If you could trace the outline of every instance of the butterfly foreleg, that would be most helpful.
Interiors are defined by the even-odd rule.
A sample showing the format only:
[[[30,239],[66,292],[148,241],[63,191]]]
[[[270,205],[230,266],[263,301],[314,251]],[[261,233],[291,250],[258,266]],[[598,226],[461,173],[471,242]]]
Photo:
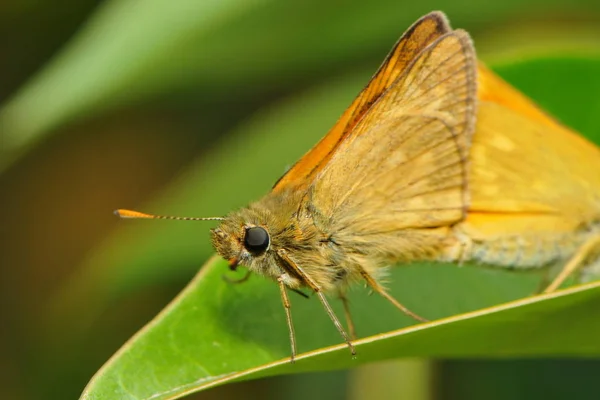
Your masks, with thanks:
[[[224,280],[228,283],[233,284],[238,284],[246,282],[248,280],[252,273],[252,271],[248,269],[243,277],[235,279],[236,278],[231,278],[225,275],[222,276],[223,280]]]
[[[341,335],[351,351],[352,355],[356,354],[355,348],[351,341],[350,337],[337,317],[326,298],[321,289],[311,277],[295,262],[291,259],[286,250],[280,249],[276,252],[281,259],[291,270],[291,272],[301,278],[304,283],[314,291],[317,295],[328,315]]]

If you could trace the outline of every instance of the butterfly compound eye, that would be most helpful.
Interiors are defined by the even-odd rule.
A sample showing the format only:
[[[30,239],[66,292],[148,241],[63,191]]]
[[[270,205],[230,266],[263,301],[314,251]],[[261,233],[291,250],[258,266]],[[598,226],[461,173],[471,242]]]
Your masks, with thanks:
[[[260,227],[252,227],[246,229],[244,241],[244,245],[248,251],[254,254],[259,254],[264,252],[268,247],[270,242],[270,238],[268,232],[264,228]]]

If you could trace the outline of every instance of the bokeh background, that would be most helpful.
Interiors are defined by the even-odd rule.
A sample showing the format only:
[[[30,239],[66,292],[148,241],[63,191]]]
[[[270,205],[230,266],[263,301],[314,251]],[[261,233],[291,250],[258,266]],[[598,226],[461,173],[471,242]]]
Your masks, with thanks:
[[[267,165],[271,152],[282,152],[290,164],[321,136],[365,83],[402,32],[418,17],[436,8],[447,12],[453,26],[467,29],[474,38],[479,56],[491,64],[547,52],[600,52],[600,3],[596,0],[415,1],[398,0],[352,1],[202,0],[63,0],[59,2],[4,0],[0,4],[0,206],[0,292],[2,307],[0,338],[0,399],[76,399],[95,371],[132,335],[184,287],[210,253],[206,226],[193,224],[161,246],[161,269],[117,268],[110,262],[115,252],[141,254],[133,239],[149,226],[126,227],[111,214],[113,209],[123,207],[203,216],[220,215],[265,193],[287,164]],[[598,398],[594,380],[600,373],[600,362],[572,360],[518,360],[490,361],[401,360],[345,371],[281,377],[231,385],[191,396],[198,399],[269,398],[301,399],[308,396],[333,399],[507,399]],[[279,138],[276,143],[263,143],[263,125],[276,129],[278,118],[297,121],[295,133]],[[302,119],[307,102],[322,101],[322,129],[306,139],[302,131],[315,122]],[[255,162],[239,164],[231,154],[244,150],[256,152]],[[216,182],[205,187],[188,187],[197,173]],[[172,256],[183,248],[195,258],[183,259]]]

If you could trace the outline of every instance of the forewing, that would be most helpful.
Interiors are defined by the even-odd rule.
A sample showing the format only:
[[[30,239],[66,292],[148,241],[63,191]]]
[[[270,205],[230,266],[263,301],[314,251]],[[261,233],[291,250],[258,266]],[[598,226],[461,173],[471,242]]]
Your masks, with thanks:
[[[329,162],[316,178],[310,192],[310,201],[326,223],[340,230],[347,229],[365,235],[411,228],[434,227],[460,221],[467,206],[467,188],[466,159],[473,130],[476,110],[476,63],[474,49],[467,32],[458,30],[440,37],[423,51],[389,89],[378,100],[355,128],[354,132],[342,142]]]
[[[325,137],[297,162],[273,187],[273,191],[278,191],[291,187],[307,187],[312,181],[316,175],[327,163],[338,145],[344,138],[357,132],[354,127],[388,88],[392,85],[416,56],[427,46],[441,36],[451,30],[444,14],[440,12],[433,12],[426,15],[413,24],[403,35],[395,45],[374,76]]]

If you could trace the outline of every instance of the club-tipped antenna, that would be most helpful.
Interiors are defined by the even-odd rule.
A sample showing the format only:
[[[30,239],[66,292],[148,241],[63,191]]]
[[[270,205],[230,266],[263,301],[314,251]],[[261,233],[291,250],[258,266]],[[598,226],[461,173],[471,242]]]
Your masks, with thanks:
[[[126,219],[159,219],[174,220],[197,221],[207,221],[214,220],[219,221],[225,219],[222,217],[185,217],[169,216],[157,215],[149,214],[131,210],[123,209],[118,209],[114,211],[114,214],[121,218]]]

